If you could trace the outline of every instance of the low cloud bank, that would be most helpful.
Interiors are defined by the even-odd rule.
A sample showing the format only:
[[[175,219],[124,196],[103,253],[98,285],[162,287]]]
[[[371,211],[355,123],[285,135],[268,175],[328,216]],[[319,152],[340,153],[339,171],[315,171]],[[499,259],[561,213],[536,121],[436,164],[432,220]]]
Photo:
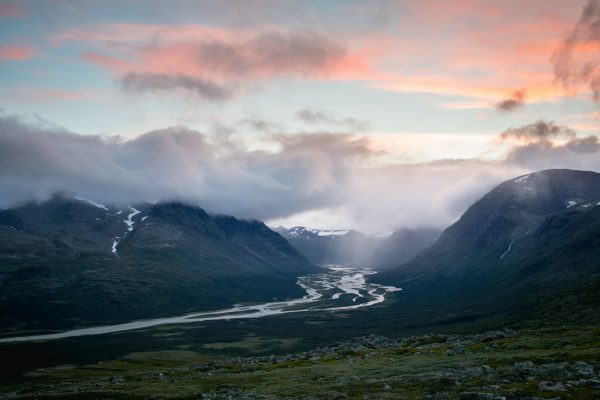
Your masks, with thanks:
[[[548,168],[568,168],[600,170],[600,144],[597,136],[578,137],[571,129],[543,121],[508,130],[497,137],[509,149],[504,157],[494,161],[477,159],[440,161],[416,164],[386,164],[377,162],[384,153],[365,136],[345,132],[279,133],[265,132],[258,136],[269,145],[258,151],[233,134],[227,137],[211,135],[182,127],[173,127],[150,132],[131,140],[77,134],[53,125],[26,121],[14,115],[0,114],[0,206],[6,207],[28,200],[46,198],[56,191],[66,191],[101,203],[124,204],[165,199],[181,199],[195,202],[211,212],[265,220],[284,220],[295,215],[312,215],[315,224],[332,223],[331,228],[350,227],[371,232],[392,230],[400,226],[445,226],[457,219],[472,203],[500,182],[525,172]],[[339,213],[335,218],[327,219],[331,213]]]

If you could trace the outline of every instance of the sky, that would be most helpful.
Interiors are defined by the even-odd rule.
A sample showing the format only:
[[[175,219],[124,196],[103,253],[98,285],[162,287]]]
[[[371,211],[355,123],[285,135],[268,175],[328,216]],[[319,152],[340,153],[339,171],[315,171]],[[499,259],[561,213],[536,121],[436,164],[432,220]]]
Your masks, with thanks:
[[[328,229],[357,229],[370,233],[391,231],[400,227],[436,226],[440,229],[455,221],[471,204],[500,182],[531,171],[549,168],[570,168],[600,171],[599,117],[600,87],[600,5],[596,0],[418,1],[272,1],[268,0],[196,1],[10,1],[0,0],[0,208],[32,199],[43,199],[60,190],[101,202],[117,204],[178,199],[198,204],[208,211],[264,220],[271,225],[300,225]]]

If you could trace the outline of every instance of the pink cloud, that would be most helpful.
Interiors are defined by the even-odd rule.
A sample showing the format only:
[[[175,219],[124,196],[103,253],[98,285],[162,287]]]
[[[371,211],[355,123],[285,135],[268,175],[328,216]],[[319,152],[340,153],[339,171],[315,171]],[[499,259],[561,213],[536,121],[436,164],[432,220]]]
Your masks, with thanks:
[[[176,72],[194,76],[200,75],[213,80],[228,79],[239,79],[243,77],[254,80],[262,80],[282,75],[316,77],[316,78],[335,77],[349,73],[366,71],[368,67],[358,54],[352,54],[343,44],[328,37],[314,32],[268,32],[232,41],[214,40],[189,41],[173,43],[153,43],[138,50],[138,67],[148,72]]]
[[[514,93],[514,88],[525,88],[529,102],[553,101],[565,94],[555,83],[550,58],[561,42],[564,32],[571,27],[579,12],[578,4],[551,1],[545,2],[508,2],[467,1],[437,2],[413,3],[405,12],[404,24],[387,33],[389,37],[387,54],[373,63],[380,74],[374,79],[370,79],[367,85],[381,90],[411,92],[424,92],[445,95],[468,97],[476,107],[466,106],[460,108],[477,108],[486,103],[490,107]]]
[[[121,73],[126,73],[132,66],[131,64],[117,57],[112,56],[93,52],[87,52],[81,55],[81,59],[85,61],[105,67],[112,70],[118,71]]]
[[[553,101],[565,94],[554,83],[550,58],[579,14],[578,4],[551,0],[543,2],[508,0],[502,3],[477,0],[459,0],[442,3],[430,1],[405,4],[395,21],[392,11],[389,24],[379,29],[364,31],[341,31],[327,27],[319,31],[294,31],[271,25],[263,31],[194,25],[107,24],[68,30],[52,37],[55,44],[71,41],[87,42],[97,48],[81,58],[107,68],[121,78],[131,72],[138,88],[153,82],[165,89],[171,84],[181,89],[186,81],[195,87],[227,84],[236,88],[283,78],[298,78],[322,80],[351,80],[379,90],[433,93],[443,95],[467,97],[471,102],[494,104],[510,96],[516,88],[525,88],[529,102]],[[359,5],[354,12],[364,12]]]
[[[82,55],[82,59],[109,69],[122,79],[124,88],[135,91],[188,90],[202,97],[215,100],[228,98],[247,85],[261,84],[279,78],[342,79],[354,79],[368,73],[370,67],[365,54],[350,49],[342,42],[320,33],[308,30],[295,31],[273,30],[265,32],[254,32],[184,26],[180,28],[168,27],[160,29],[155,26],[119,25],[115,29],[122,34],[113,36],[113,32],[104,28],[91,29],[81,40],[99,43],[105,48],[103,52],[88,52]],[[71,32],[53,38],[57,41],[75,40],[76,34]],[[156,30],[150,39],[143,40],[152,30]],[[123,40],[128,34],[129,40]]]
[[[30,46],[24,45],[5,45],[0,47],[0,61],[24,61],[30,59],[38,53],[38,50]]]

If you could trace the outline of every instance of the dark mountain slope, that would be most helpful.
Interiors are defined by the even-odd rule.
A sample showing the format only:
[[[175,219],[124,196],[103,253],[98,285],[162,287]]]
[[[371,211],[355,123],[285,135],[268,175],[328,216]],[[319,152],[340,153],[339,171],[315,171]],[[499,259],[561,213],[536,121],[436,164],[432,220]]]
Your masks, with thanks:
[[[599,291],[600,287],[600,173],[566,170],[546,170],[508,181],[497,187],[470,208],[459,221],[447,229],[436,244],[409,263],[372,278],[377,281],[391,282],[404,288],[405,306],[417,307],[424,304],[440,309],[437,317],[476,318],[496,313],[505,313],[507,317],[548,315],[558,311],[576,314],[600,305]],[[562,309],[564,304],[571,304],[572,308]]]
[[[189,264],[192,269],[201,268],[204,276],[220,281],[239,280],[242,276],[246,279],[253,277],[257,279],[269,277],[288,280],[293,277],[292,287],[288,287],[291,293],[299,295],[303,294],[301,290],[295,283],[295,277],[316,269],[285,240],[259,221],[244,221],[228,216],[210,216],[202,209],[172,202],[157,205],[150,208],[144,221],[139,223],[131,234],[127,235],[119,245],[119,257],[125,260],[131,259],[152,262],[156,260],[163,260],[167,263],[178,263]],[[260,291],[262,287],[257,280],[255,290]],[[267,293],[275,290],[266,288]],[[286,297],[283,292],[278,295]],[[254,296],[262,296],[259,292]]]
[[[548,217],[570,210],[573,203],[591,206],[600,202],[600,174],[592,172],[568,170],[546,170],[521,177],[503,183],[486,195],[467,210],[460,220],[445,230],[439,240],[429,249],[417,257],[413,262],[398,268],[386,276],[399,278],[436,277],[445,277],[470,273],[474,269],[493,270],[492,265],[496,262],[500,262],[513,241],[517,241],[542,225]]]
[[[296,284],[297,277],[317,270],[280,236],[258,221],[243,221],[224,216],[213,217],[200,208],[175,202],[152,205],[140,205],[122,210],[111,208],[104,209],[85,202],[60,196],[42,204],[31,203],[14,209],[0,211],[0,317],[2,329],[14,328],[21,324],[24,328],[67,327],[91,323],[110,322],[183,313],[188,311],[224,307],[241,301],[259,301],[302,296],[304,291]]]
[[[378,270],[387,270],[408,262],[415,258],[419,254],[434,244],[439,238],[442,232],[433,228],[418,228],[414,229],[402,228],[397,230],[391,235],[383,240],[371,256],[369,261],[369,265]]]
[[[518,281],[512,291],[521,295],[530,301],[516,307],[523,313],[530,313],[529,305],[545,317],[550,318],[555,315],[568,314],[579,322],[590,320],[594,320],[593,315],[600,307],[600,204],[587,207],[575,206],[566,211],[548,217],[540,227],[519,242],[514,242],[514,251],[506,255],[505,260],[508,269],[512,271]]]
[[[31,202],[17,208],[0,211],[0,227],[5,228],[0,235],[0,258],[13,251],[15,257],[19,258],[18,253],[25,258],[29,251],[31,257],[41,251],[44,256],[65,257],[83,256],[90,252],[99,254],[111,252],[112,238],[122,234],[126,229],[122,222],[122,218],[116,209],[112,211],[95,206],[87,202],[75,199],[62,195],[57,195],[47,201],[42,203]],[[27,245],[30,240],[31,244]]]

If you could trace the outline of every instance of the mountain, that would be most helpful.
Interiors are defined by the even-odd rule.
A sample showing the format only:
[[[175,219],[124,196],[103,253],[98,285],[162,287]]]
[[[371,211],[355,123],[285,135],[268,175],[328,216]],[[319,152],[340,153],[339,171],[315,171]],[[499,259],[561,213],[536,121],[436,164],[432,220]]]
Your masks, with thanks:
[[[121,209],[97,204],[87,200],[58,195],[43,203],[32,202],[12,209],[0,211],[0,324],[2,328],[62,328],[92,323],[124,321],[132,319],[180,314],[188,311],[218,308],[245,301],[262,301],[303,296],[304,292],[296,283],[297,277],[318,270],[284,239],[261,222],[240,220],[229,216],[212,216],[196,206],[175,202],[135,205]]]
[[[319,230],[298,226],[290,229],[279,227],[274,229],[284,237],[302,254],[315,264],[333,264],[366,267],[382,270],[390,269],[411,260],[418,254],[436,242],[442,232],[433,228],[419,228],[415,229],[403,228],[396,230],[390,235],[368,235],[352,230]]]
[[[313,263],[321,265],[326,265],[330,264],[359,266],[361,267],[370,266],[370,260],[378,246],[382,243],[383,238],[378,236],[369,236],[353,230],[320,230],[298,226],[288,229],[281,227],[275,228],[284,238],[302,254]]]
[[[493,311],[532,313],[543,315],[550,313],[590,309],[590,304],[600,305],[600,207],[600,174],[594,172],[567,170],[545,170],[512,179],[498,186],[470,207],[457,222],[445,230],[437,242],[410,262],[374,277],[376,281],[391,282],[404,288],[403,294],[416,302],[426,303],[433,307],[438,305],[451,315],[472,313],[475,317]]]
[[[351,232],[357,233],[359,232],[348,230],[324,230],[314,229],[298,226],[288,229],[284,227],[280,226],[273,229],[279,233],[283,236],[287,238],[304,239],[311,239],[321,237],[333,238],[337,238],[346,236]]]
[[[376,269],[381,271],[390,269],[402,264],[409,262],[422,252],[434,244],[439,238],[442,232],[434,228],[427,228],[426,227],[413,229],[407,228],[401,228],[395,231],[388,237],[381,241],[369,259],[369,265]]]

